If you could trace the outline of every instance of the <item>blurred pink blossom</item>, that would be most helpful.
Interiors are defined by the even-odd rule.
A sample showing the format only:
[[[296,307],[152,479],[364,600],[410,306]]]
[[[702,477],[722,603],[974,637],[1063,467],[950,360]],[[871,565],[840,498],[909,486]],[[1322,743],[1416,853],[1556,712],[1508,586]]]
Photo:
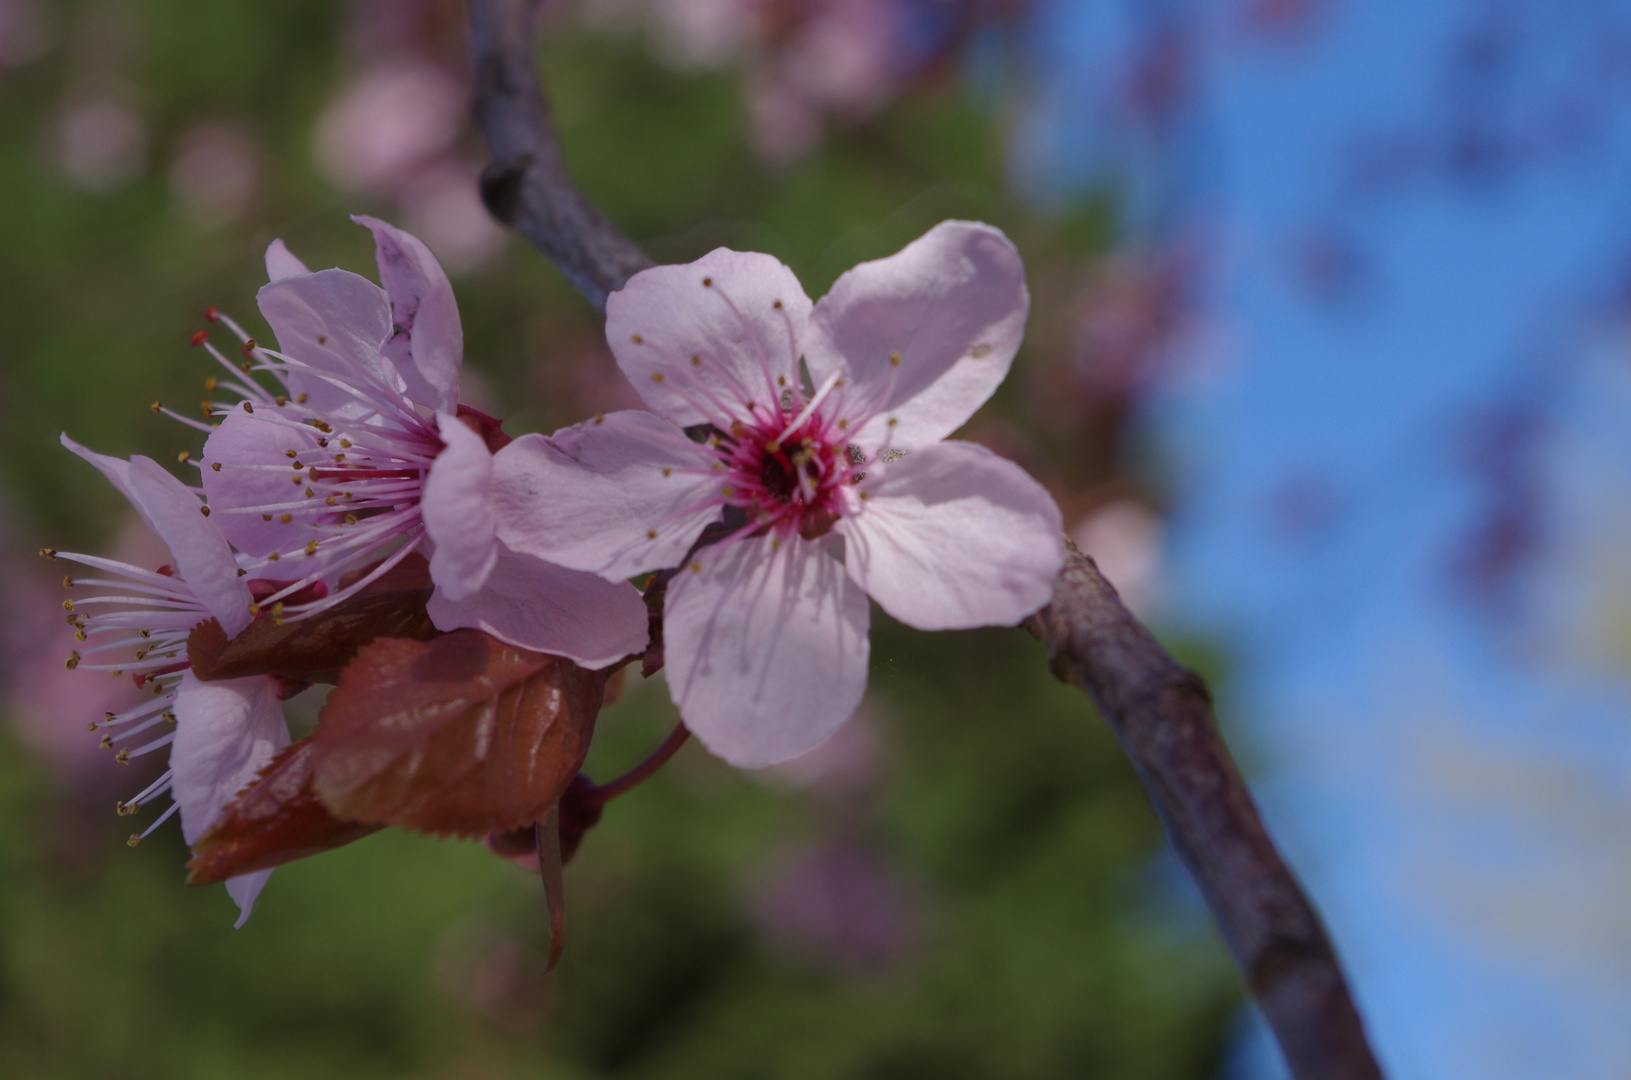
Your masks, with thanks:
[[[586,11],[589,21],[612,26],[643,22],[653,35],[656,51],[679,68],[742,65],[755,147],[763,158],[778,163],[795,159],[816,146],[829,120],[849,125],[867,119],[900,93],[939,53],[913,38],[912,16],[934,11],[943,26],[957,26],[978,15],[983,5],[930,0],[915,4],[899,0],[589,0]],[[941,34],[941,47],[957,42],[956,32]]]
[[[1128,499],[1117,499],[1096,509],[1075,524],[1070,531],[1071,538],[1083,552],[1093,558],[1103,574],[1115,587],[1130,610],[1142,617],[1151,615],[1158,599],[1162,523],[1160,518],[1144,504]]]
[[[788,848],[760,872],[750,885],[750,911],[756,928],[769,947],[805,963],[857,974],[878,970],[906,956],[920,943],[920,896],[888,863],[858,844],[839,841],[816,846]]]
[[[71,183],[91,191],[109,190],[135,178],[146,162],[148,138],[145,120],[134,108],[115,97],[100,96],[66,105],[59,116],[55,132],[55,149],[59,164]]]
[[[363,70],[322,113],[317,124],[315,151],[319,171],[339,188],[354,192],[389,193],[452,145],[466,124],[467,95],[458,82],[430,62],[394,60]]]
[[[222,224],[241,216],[249,207],[260,181],[260,150],[255,141],[238,126],[220,122],[204,122],[194,126],[183,135],[169,173],[169,187],[179,209],[189,220],[205,226]]]
[[[51,45],[51,36],[36,0],[0,0],[0,70],[20,66],[44,53]]]

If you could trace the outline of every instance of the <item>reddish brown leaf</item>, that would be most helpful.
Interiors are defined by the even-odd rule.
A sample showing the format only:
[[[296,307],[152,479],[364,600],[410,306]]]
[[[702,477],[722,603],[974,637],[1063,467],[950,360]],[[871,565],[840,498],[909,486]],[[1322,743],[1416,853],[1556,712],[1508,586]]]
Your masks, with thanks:
[[[284,749],[224,811],[220,819],[197,841],[189,868],[188,884],[210,885],[244,873],[268,868],[343,846],[379,830],[378,825],[336,820],[312,791],[313,744],[309,738]]]
[[[396,825],[431,834],[481,837],[543,819],[576,774],[586,754],[603,693],[605,674],[587,671],[562,658],[517,649],[470,628],[424,642],[386,638],[364,647],[347,667],[323,711],[316,735],[316,791],[332,812],[343,818]]]
[[[189,637],[189,656],[195,675],[204,680],[232,679],[255,675],[275,675],[307,681],[336,682],[339,672],[365,643],[384,637],[426,640],[437,633],[425,608],[432,592],[422,559],[412,555],[397,566],[362,592],[310,618],[283,624],[264,614],[229,643],[214,619],[196,626]]]

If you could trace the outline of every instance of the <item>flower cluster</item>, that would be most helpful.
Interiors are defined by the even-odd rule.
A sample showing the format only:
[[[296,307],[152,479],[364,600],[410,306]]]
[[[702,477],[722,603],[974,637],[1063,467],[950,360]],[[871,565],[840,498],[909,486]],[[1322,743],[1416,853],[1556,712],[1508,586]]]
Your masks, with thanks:
[[[559,803],[563,822],[591,824],[611,791],[577,778],[607,675],[632,658],[663,667],[684,725],[724,760],[746,768],[772,764],[816,747],[855,711],[866,685],[869,597],[900,621],[925,630],[1016,623],[1046,602],[1063,558],[1059,513],[1045,491],[1016,466],[973,444],[945,440],[997,389],[1021,340],[1028,304],[1021,263],[1010,242],[990,226],[947,221],[891,257],[855,267],[813,304],[789,269],[770,256],[718,250],[691,264],[639,273],[608,302],[607,334],[618,363],[649,407],[511,441],[494,419],[458,403],[462,334],[451,286],[419,240],[375,219],[356,218],[374,234],[381,285],[339,268],[312,273],[279,242],[271,244],[259,306],[278,347],[260,344],[223,313],[206,314],[237,337],[236,360],[200,331],[193,340],[219,364],[206,424],[159,409],[208,433],[192,488],[146,458],[110,459],[63,440],[113,482],[169,547],[173,563],[150,570],[88,555],[48,552],[102,575],[75,580],[68,616],[84,644],[68,665],[129,674],[153,699],[95,725],[123,760],[170,747],[170,770],[118,809],[132,813],[168,792],[194,854],[194,880],[225,880],[245,916],[272,866],[390,825],[481,837],[506,855]],[[292,747],[279,702],[315,682],[337,682],[314,735]]]

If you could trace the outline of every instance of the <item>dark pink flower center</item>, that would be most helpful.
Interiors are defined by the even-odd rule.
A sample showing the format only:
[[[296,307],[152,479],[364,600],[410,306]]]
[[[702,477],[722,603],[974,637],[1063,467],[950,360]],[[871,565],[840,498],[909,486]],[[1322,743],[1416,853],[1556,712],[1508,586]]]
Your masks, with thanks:
[[[818,409],[789,429],[798,413],[780,407],[767,417],[761,409],[753,422],[734,421],[728,430],[711,437],[711,444],[727,477],[721,493],[726,505],[741,509],[762,528],[812,539],[827,534],[843,509],[842,486],[852,482],[850,460],[839,421],[828,420]]]

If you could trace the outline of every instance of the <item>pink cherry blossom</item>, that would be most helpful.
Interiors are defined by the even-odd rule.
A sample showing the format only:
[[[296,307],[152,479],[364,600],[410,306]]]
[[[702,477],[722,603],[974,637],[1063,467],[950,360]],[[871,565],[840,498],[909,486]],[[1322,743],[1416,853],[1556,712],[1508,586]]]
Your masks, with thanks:
[[[683,719],[716,754],[739,766],[756,767],[792,757],[820,743],[854,712],[864,691],[868,658],[868,595],[898,620],[926,630],[1016,623],[1046,602],[1063,559],[1060,514],[1047,493],[1017,466],[974,444],[941,441],[969,418],[1004,379],[1022,335],[1029,300],[1017,251],[996,228],[946,221],[892,257],[854,267],[814,306],[789,269],[770,256],[719,249],[690,265],[657,267],[637,275],[608,301],[607,335],[620,366],[653,411],[612,413],[547,437],[527,435],[497,452],[492,483],[498,538],[513,549],[617,581],[653,569],[682,567],[666,588],[664,630],[667,679]],[[717,542],[695,546],[711,525]]]
[[[147,457],[120,459],[93,453],[64,436],[63,445],[103,472],[165,543],[175,564],[151,570],[96,556],[47,550],[49,557],[74,562],[104,576],[68,579],[72,589],[93,588],[96,594],[65,602],[77,640],[86,643],[68,656],[68,668],[128,675],[152,698],[90,725],[121,762],[170,747],[170,768],[153,784],[117,806],[121,814],[133,814],[168,792],[173,801],[147,829],[131,838],[133,845],[179,811],[184,837],[190,846],[214,823],[226,806],[290,740],[274,680],[264,676],[205,683],[193,676],[187,657],[187,635],[198,623],[214,617],[230,637],[250,624],[251,588],[226,540],[195,493]],[[239,906],[242,926],[270,870],[228,879],[227,890]]]
[[[254,342],[231,318],[215,316],[239,336],[249,369],[270,373],[282,386],[277,393],[242,373],[206,339],[199,340],[234,376],[218,385],[243,399],[212,406],[222,420],[206,442],[202,464],[203,487],[229,541],[251,558],[246,568],[269,577],[272,564],[293,566],[281,588],[255,602],[286,622],[307,617],[364,589],[414,551],[425,552],[436,587],[429,612],[439,628],[477,627],[517,646],[565,656],[589,667],[603,666],[646,647],[645,607],[632,587],[541,561],[500,543],[489,497],[494,465],[489,442],[503,440],[496,423],[457,404],[463,345],[458,309],[447,278],[428,248],[412,235],[372,218],[358,218],[374,235],[382,287],[343,269],[311,272],[279,241],[266,252],[270,283],[257,296],[261,310],[277,337],[278,350]]]

